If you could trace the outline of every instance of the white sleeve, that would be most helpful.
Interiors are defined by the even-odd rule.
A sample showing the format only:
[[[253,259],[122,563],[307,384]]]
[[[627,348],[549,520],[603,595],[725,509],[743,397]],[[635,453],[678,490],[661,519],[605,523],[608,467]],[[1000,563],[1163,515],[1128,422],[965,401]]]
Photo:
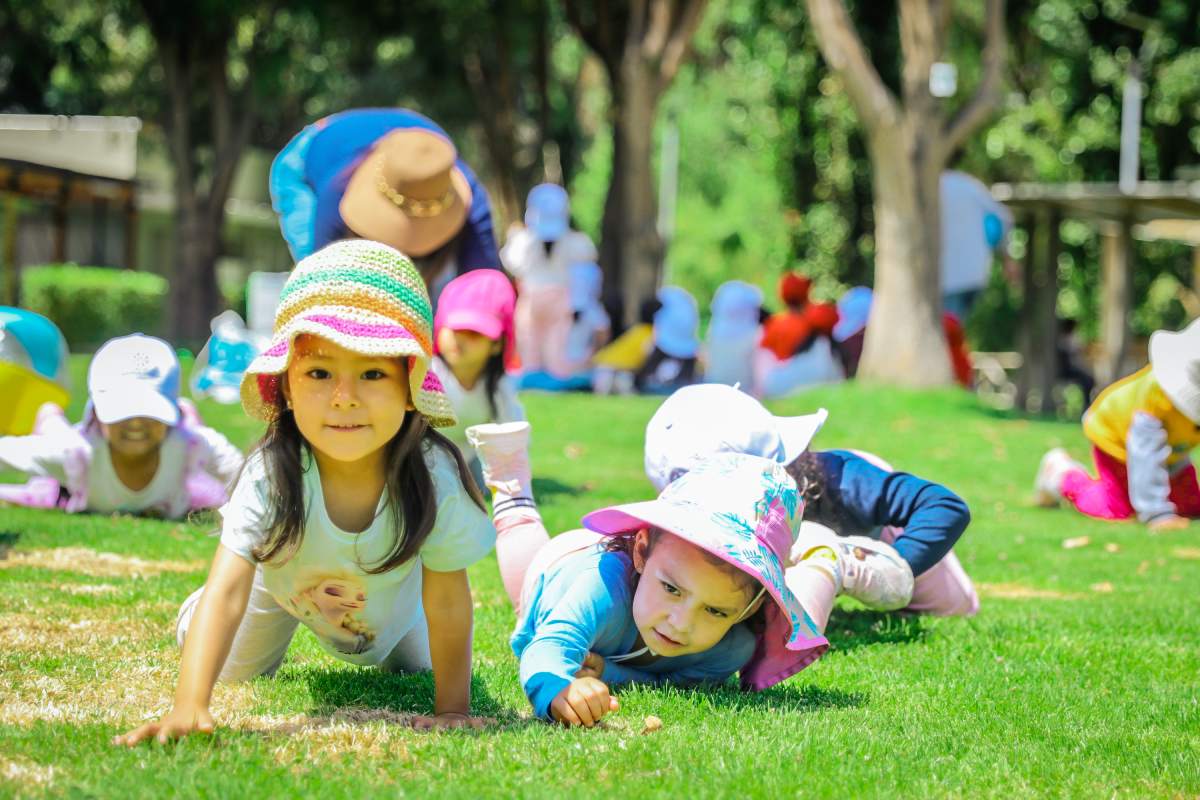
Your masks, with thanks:
[[[1176,513],[1176,508],[1169,498],[1169,476],[1166,464],[1170,451],[1165,430],[1160,420],[1150,414],[1139,412],[1134,415],[1126,440],[1128,487],[1130,501],[1140,521],[1145,522]]]
[[[504,375],[497,384],[496,402],[497,408],[497,423],[523,421],[527,419],[524,409],[515,390],[515,384],[508,375]]]
[[[60,437],[35,434],[23,436],[8,436],[0,437],[0,468],[14,469],[30,475],[51,477],[62,483],[66,482],[64,462],[69,443]]]
[[[433,529],[419,550],[423,565],[434,571],[448,572],[464,569],[484,557],[494,547],[496,535],[495,529],[488,515],[474,503],[464,487],[454,460],[439,445],[431,445],[431,450],[426,456],[426,463],[430,465],[437,497],[437,514]]]
[[[227,489],[232,485],[242,468],[245,458],[241,450],[234,446],[224,435],[213,429],[205,426],[199,426],[192,429],[204,443],[209,451],[206,468],[209,473],[218,478]]]
[[[267,532],[265,528],[270,516],[269,499],[271,495],[269,482],[261,454],[256,452],[249,459],[227,503],[218,510],[223,520],[219,543],[252,563],[256,563],[252,552],[266,541]]]
[[[522,278],[528,268],[530,259],[530,250],[533,239],[532,233],[526,229],[516,230],[501,249],[499,255],[504,268],[512,275],[517,278]]]

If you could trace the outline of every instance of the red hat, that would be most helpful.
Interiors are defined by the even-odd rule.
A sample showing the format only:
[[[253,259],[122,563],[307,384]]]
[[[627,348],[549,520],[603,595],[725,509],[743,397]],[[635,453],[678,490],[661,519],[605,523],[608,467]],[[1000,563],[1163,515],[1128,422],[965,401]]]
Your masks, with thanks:
[[[789,305],[801,305],[807,302],[811,286],[811,281],[808,277],[796,272],[789,272],[782,277],[779,284],[779,292],[782,300]]]

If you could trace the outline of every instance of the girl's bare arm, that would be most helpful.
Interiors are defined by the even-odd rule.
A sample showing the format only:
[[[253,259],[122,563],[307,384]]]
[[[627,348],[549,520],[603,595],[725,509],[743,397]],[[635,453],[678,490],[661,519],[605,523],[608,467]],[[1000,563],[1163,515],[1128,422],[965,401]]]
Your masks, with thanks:
[[[212,733],[214,725],[209,706],[212,690],[230,649],[234,637],[245,612],[255,573],[256,566],[223,546],[218,546],[205,588],[188,631],[182,654],[179,680],[172,709],[160,721],[147,723],[114,739],[114,744],[132,746],[152,737],[161,742],[195,733]]]

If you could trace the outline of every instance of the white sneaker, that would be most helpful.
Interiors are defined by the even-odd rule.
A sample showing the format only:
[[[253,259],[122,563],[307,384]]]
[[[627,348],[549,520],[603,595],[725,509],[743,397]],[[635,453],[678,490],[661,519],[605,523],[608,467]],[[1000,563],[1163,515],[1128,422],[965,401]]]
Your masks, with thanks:
[[[1073,469],[1084,469],[1083,465],[1071,458],[1065,449],[1060,447],[1052,449],[1045,454],[1041,460],[1035,481],[1035,503],[1040,506],[1049,508],[1056,507],[1062,498],[1062,484],[1063,478],[1067,472]]]
[[[911,602],[914,580],[911,568],[891,545],[865,536],[840,536],[825,526],[806,521],[802,525],[796,544],[803,544],[807,551],[823,546],[832,550],[836,556],[836,565],[840,575],[840,593],[854,598],[868,607],[877,610],[894,610],[903,608]]]
[[[532,500],[533,494],[528,454],[531,426],[526,420],[516,422],[482,424],[468,427],[465,432],[468,442],[475,448],[481,463],[485,485],[497,495],[497,500],[521,497]]]

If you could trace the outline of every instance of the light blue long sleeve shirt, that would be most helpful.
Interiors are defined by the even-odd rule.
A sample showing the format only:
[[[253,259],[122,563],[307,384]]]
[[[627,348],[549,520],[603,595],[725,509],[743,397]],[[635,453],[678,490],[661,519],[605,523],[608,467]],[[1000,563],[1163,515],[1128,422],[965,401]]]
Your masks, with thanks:
[[[591,546],[555,561],[531,586],[526,609],[511,638],[511,645],[520,662],[520,680],[537,716],[550,720],[550,703],[573,679],[590,650],[606,658],[602,680],[611,686],[626,683],[669,683],[681,685],[723,681],[738,671],[753,655],[756,636],[743,624],[735,624],[720,642],[705,652],[675,657],[664,657],[636,668],[613,662],[609,657],[628,654],[639,640],[631,609],[636,573],[627,554],[605,552],[598,546]]]

